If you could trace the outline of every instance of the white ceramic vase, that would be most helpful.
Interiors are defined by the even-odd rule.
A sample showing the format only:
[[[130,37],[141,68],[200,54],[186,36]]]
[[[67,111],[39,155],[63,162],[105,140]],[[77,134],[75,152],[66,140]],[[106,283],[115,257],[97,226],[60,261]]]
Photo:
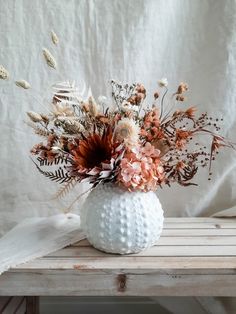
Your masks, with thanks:
[[[101,184],[91,192],[84,203],[82,220],[89,242],[97,249],[110,253],[122,254],[137,253],[155,244],[159,238],[163,227],[163,211],[158,198],[154,192],[130,192],[119,187],[113,184]]]

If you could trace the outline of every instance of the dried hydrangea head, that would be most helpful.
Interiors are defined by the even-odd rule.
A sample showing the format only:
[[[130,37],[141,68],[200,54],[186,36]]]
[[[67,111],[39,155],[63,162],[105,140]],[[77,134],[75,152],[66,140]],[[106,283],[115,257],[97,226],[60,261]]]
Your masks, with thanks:
[[[52,29],[51,33],[51,37],[53,44],[58,45],[59,41],[58,37],[54,31]]]
[[[25,80],[18,80],[20,81],[15,81],[16,86],[20,87],[24,89],[29,89],[31,87],[29,83]]]
[[[138,125],[137,125],[133,119],[126,118],[120,119],[115,128],[114,135],[115,133],[115,139],[120,142],[124,142],[126,146],[131,146],[131,147],[137,144],[139,138],[139,134],[140,130]]]
[[[6,80],[9,79],[9,73],[1,64],[0,66],[0,79]]]
[[[44,48],[43,49],[43,54],[46,61],[47,65],[55,69],[57,68],[57,63],[55,59],[51,53],[50,53],[48,49]]]

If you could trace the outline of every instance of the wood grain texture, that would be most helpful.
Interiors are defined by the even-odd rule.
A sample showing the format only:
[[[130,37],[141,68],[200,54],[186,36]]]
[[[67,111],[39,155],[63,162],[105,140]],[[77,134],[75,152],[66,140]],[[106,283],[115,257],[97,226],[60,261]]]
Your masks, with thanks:
[[[0,295],[8,296],[13,295],[44,296],[42,295],[58,296],[150,296],[236,296],[236,219],[202,218],[166,218],[162,235],[159,241],[151,248],[138,254],[122,256],[103,253],[95,249],[85,240],[36,260],[18,266],[0,276]]]

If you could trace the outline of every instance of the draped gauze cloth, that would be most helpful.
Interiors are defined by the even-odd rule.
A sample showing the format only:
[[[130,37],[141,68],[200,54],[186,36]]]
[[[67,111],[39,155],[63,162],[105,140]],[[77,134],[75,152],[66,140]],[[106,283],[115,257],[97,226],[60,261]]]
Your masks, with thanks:
[[[123,82],[142,82],[147,88],[149,101],[157,86],[157,80],[166,76],[169,81],[170,93],[174,92],[176,87],[181,80],[190,84],[189,105],[196,105],[200,111],[208,111],[210,115],[224,117],[221,133],[235,141],[236,121],[236,2],[232,0],[203,0],[199,1],[183,0],[52,0],[30,0],[8,1],[0,0],[0,63],[9,70],[11,81],[0,81],[0,121],[1,125],[0,140],[1,180],[0,197],[0,235],[5,235],[5,241],[13,235],[5,233],[25,218],[33,219],[22,223],[52,223],[38,218],[59,214],[58,218],[63,209],[80,193],[88,187],[76,187],[64,201],[51,200],[58,187],[39,174],[28,157],[31,146],[41,140],[33,135],[24,123],[26,111],[32,110],[42,112],[47,111],[49,107],[50,85],[56,81],[75,80],[80,84],[83,80],[92,90],[94,97],[109,94],[108,81],[113,78]],[[157,191],[165,212],[165,216],[209,216],[226,209],[234,216],[236,203],[236,160],[234,152],[227,151],[220,154],[218,160],[212,164],[214,173],[212,180],[208,181],[206,172],[201,171],[195,179],[199,186],[185,188],[174,186]],[[206,298],[191,299],[187,298],[183,302],[190,308],[187,312],[202,313],[203,309],[208,313],[229,313],[229,308],[218,300]],[[41,51],[43,47],[48,48],[58,61],[58,71],[51,70],[45,65]],[[162,298],[156,300],[173,313],[182,313],[176,300],[165,302]],[[26,91],[15,86],[13,82],[20,79],[25,79],[30,82],[32,89]],[[52,29],[58,34],[60,42],[58,48],[51,43],[49,34]],[[48,234],[49,239],[61,237],[61,228],[52,228],[56,234]],[[73,232],[73,223],[68,224],[66,219],[64,231]],[[77,213],[82,204],[81,199],[72,212]],[[60,238],[57,243],[64,245],[66,241]],[[5,249],[2,238],[1,243],[1,252]],[[56,249],[48,243],[49,250]],[[180,104],[184,109],[187,104]],[[30,254],[34,255],[31,247]]]

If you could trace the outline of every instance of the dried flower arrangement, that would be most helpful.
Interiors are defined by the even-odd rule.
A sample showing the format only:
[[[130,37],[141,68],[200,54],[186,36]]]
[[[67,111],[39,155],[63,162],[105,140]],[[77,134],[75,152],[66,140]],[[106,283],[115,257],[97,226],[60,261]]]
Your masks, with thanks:
[[[54,93],[49,114],[36,113],[31,111],[27,113],[29,118],[28,125],[33,128],[34,132],[46,140],[37,144],[32,148],[31,153],[37,157],[35,163],[39,171],[46,177],[63,185],[57,196],[62,196],[78,183],[85,181],[91,183],[91,188],[95,188],[98,184],[112,182],[131,191],[139,190],[144,191],[155,190],[165,184],[170,185],[175,182],[185,186],[195,184],[191,181],[200,167],[208,167],[211,177],[211,165],[220,148],[227,147],[234,148],[234,144],[217,133],[220,129],[218,124],[219,118],[214,119],[206,113],[196,116],[196,107],[192,106],[187,109],[174,110],[174,104],[183,102],[188,88],[187,83],[180,83],[175,93],[171,94],[171,100],[166,106],[166,100],[168,89],[168,79],[163,79],[158,82],[159,90],[153,94],[153,103],[149,106],[145,104],[146,90],[142,84],[123,85],[111,80],[111,86],[113,103],[105,109],[104,98],[96,102],[92,96],[83,99],[74,85],[67,82],[57,84],[53,86]],[[48,66],[56,70],[57,62],[48,49],[44,48],[43,55]],[[197,140],[198,135],[207,134],[211,140],[209,153],[206,146],[200,144]],[[4,67],[0,65],[0,79],[9,79],[9,73]],[[30,84],[24,80],[15,81],[16,85],[25,89],[30,88]],[[53,43],[57,45],[59,41],[57,35],[52,31],[51,38]],[[46,171],[43,166],[57,167],[57,169]]]

